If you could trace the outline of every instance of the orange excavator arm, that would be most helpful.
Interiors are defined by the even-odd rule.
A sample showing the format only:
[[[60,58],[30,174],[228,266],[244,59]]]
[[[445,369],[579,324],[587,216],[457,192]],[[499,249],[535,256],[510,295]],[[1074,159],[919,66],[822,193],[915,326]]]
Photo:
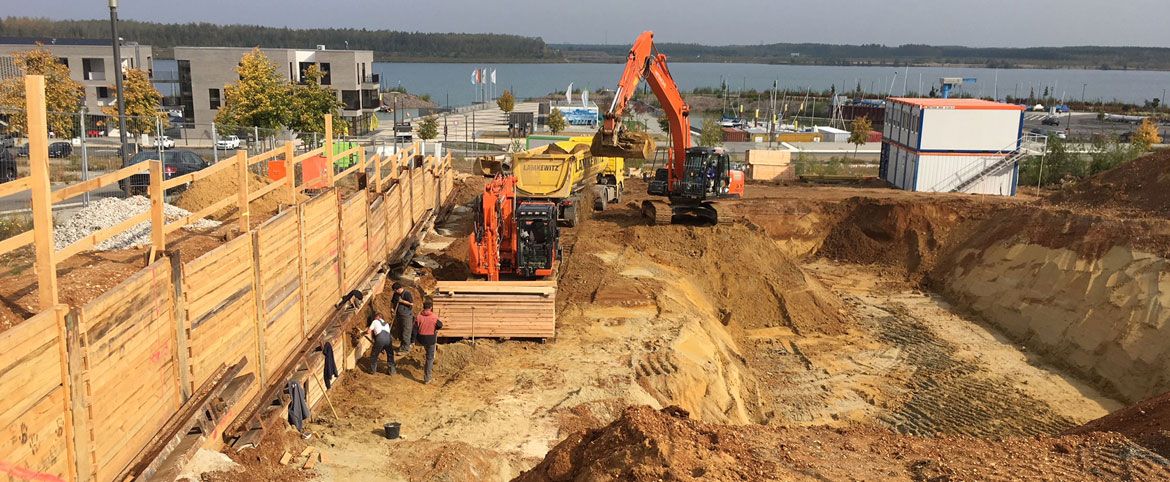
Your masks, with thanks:
[[[665,54],[654,53],[653,32],[645,31],[637,38],[628,54],[627,63],[620,80],[612,103],[593,144],[593,155],[645,159],[653,156],[654,142],[647,136],[623,132],[621,121],[628,103],[633,97],[641,80],[645,79],[664,110],[669,123],[673,147],[670,170],[677,168],[673,164],[685,160],[685,151],[691,144],[691,133],[688,119],[689,109],[668,69]]]

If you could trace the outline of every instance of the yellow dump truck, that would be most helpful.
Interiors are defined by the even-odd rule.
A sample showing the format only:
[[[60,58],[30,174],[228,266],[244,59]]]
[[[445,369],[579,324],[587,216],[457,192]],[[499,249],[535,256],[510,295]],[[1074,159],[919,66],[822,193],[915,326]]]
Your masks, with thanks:
[[[517,178],[516,189],[518,197],[525,199],[545,199],[555,201],[559,207],[558,220],[569,226],[575,226],[579,220],[578,213],[582,193],[592,185],[602,202],[594,201],[594,208],[603,208],[621,197],[619,188],[625,183],[621,173],[621,159],[614,160],[594,157],[589,153],[592,137],[579,137],[556,141],[516,153],[512,163],[512,171]]]
[[[593,136],[528,136],[528,150],[516,154],[512,170],[518,175],[516,190],[527,197],[562,200],[565,213],[561,220],[571,225],[576,225],[577,211],[581,193],[588,187],[593,191],[593,211],[603,211],[609,205],[619,202],[626,186],[625,159],[614,157],[594,157],[588,152],[593,140]],[[529,163],[528,173],[521,172],[521,164]],[[570,156],[574,163],[566,163]]]

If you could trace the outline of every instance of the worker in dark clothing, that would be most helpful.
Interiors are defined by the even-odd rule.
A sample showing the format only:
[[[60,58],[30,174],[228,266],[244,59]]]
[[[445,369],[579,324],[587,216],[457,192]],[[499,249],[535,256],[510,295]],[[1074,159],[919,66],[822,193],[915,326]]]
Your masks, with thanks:
[[[433,311],[433,302],[430,298],[423,301],[423,309],[421,313],[416,316],[415,328],[419,344],[424,347],[426,356],[425,361],[424,384],[429,383],[432,378],[432,372],[433,364],[436,352],[437,336],[437,331],[442,328],[442,322]]]
[[[369,327],[368,332],[373,341],[373,349],[371,355],[371,373],[377,373],[377,367],[378,357],[385,351],[388,360],[389,368],[389,374],[393,376],[396,372],[396,365],[392,345],[391,326],[383,318],[381,314],[376,314]]]
[[[392,305],[395,310],[395,323],[397,326],[397,333],[399,336],[399,354],[405,354],[410,350],[412,342],[412,331],[414,319],[413,312],[413,297],[410,291],[405,288],[401,283],[396,282],[392,285],[394,294],[392,301]]]

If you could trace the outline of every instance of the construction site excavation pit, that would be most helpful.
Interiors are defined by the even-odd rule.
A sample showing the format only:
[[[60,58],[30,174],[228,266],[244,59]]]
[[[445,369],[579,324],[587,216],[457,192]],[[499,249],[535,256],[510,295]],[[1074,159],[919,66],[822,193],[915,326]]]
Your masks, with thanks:
[[[1166,291],[1158,288],[1165,276],[1170,223],[1156,217],[1130,218],[1042,202],[904,193],[882,189],[749,185],[747,198],[719,205],[737,222],[716,226],[644,226],[636,209],[645,186],[633,181],[627,188],[629,204],[598,213],[565,234],[570,243],[558,278],[556,338],[544,341],[478,339],[446,341],[438,349],[434,382],[423,385],[420,349],[398,360],[398,376],[351,369],[330,393],[333,409],[319,409],[309,427],[325,461],[314,469],[321,480],[843,480],[1011,480],[1033,477],[1079,480],[1156,480],[1170,478],[1164,432],[1126,433],[1134,427],[1106,416],[1167,391]],[[407,277],[422,294],[438,279],[468,279],[465,267],[470,215],[458,206],[425,237]],[[465,178],[461,204],[469,203],[481,180]],[[387,422],[401,422],[401,439],[388,440],[381,428]],[[386,293],[374,299],[374,309],[386,309]]]

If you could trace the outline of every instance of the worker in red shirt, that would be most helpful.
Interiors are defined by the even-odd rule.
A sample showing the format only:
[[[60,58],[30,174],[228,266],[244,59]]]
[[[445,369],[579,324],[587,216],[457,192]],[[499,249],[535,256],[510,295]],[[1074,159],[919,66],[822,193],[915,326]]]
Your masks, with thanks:
[[[432,377],[432,369],[436,351],[437,337],[437,330],[441,329],[443,325],[441,321],[433,311],[433,301],[428,298],[424,300],[423,309],[415,318],[415,332],[417,336],[418,343],[424,347],[426,356],[425,367],[424,384],[430,383]]]

